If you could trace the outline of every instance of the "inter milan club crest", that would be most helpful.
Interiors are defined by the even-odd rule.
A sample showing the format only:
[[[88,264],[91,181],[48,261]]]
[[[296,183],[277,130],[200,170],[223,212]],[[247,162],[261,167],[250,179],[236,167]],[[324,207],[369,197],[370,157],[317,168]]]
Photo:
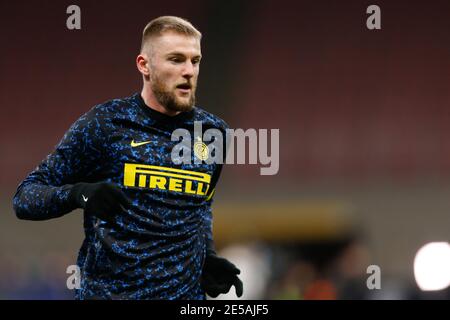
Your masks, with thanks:
[[[209,149],[207,145],[203,142],[202,141],[200,137],[197,137],[197,142],[195,142],[194,147],[194,153],[197,158],[203,161],[207,160],[208,158],[209,153]]]

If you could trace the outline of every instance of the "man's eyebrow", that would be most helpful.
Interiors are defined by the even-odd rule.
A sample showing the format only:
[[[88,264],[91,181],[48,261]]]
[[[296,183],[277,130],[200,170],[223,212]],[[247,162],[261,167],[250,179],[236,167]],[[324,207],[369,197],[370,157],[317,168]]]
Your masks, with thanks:
[[[181,52],[178,52],[174,51],[176,52],[171,52],[167,53],[166,57],[167,56],[179,56],[186,57],[186,54],[185,54]],[[202,56],[201,54],[197,55],[196,55],[192,58],[200,58],[201,60]]]

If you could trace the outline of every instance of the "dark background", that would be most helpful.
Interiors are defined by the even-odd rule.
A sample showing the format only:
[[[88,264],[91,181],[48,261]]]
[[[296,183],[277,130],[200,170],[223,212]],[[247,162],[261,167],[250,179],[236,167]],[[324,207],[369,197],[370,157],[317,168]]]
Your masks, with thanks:
[[[450,100],[450,1],[444,1],[225,1],[33,1],[0,1],[0,88],[1,124],[0,174],[1,206],[0,241],[0,298],[65,298],[71,295],[65,287],[65,267],[74,263],[83,236],[81,216],[78,211],[54,221],[30,222],[16,220],[12,208],[12,198],[18,184],[53,148],[71,124],[92,106],[113,98],[128,96],[141,89],[141,78],[135,66],[143,27],[152,19],[161,15],[176,15],[189,19],[202,33],[202,62],[197,96],[199,105],[225,119],[232,128],[280,128],[280,172],[274,176],[259,176],[259,165],[225,165],[215,202],[215,238],[220,247],[255,245],[271,252],[268,273],[273,277],[275,292],[288,267],[272,266],[279,253],[302,252],[300,260],[319,270],[314,273],[327,278],[342,258],[351,266],[343,268],[363,277],[368,264],[380,265],[384,279],[396,287],[414,286],[412,264],[417,249],[428,241],[448,241],[450,218],[450,146],[449,106]],[[366,9],[371,3],[381,6],[382,30],[366,29]],[[72,4],[80,5],[82,30],[66,29],[66,8]],[[296,269],[302,298],[306,271],[301,267]],[[259,296],[274,298],[266,287]],[[386,296],[403,291],[385,289]]]

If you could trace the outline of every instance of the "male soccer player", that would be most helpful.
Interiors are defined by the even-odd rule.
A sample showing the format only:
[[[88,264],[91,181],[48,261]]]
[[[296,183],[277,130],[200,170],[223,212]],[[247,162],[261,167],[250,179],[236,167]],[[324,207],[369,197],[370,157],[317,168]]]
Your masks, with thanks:
[[[56,147],[19,186],[13,200],[14,208],[18,219],[43,220],[59,217],[77,208],[84,208],[84,221],[85,239],[80,250],[77,263],[81,270],[81,288],[75,292],[78,299],[206,299],[205,292],[212,297],[228,292],[233,285],[238,296],[242,295],[242,282],[237,276],[240,272],[231,262],[216,255],[212,235],[211,201],[221,170],[221,164],[194,161],[199,152],[192,152],[191,164],[175,164],[171,158],[171,150],[179,141],[171,141],[172,132],[180,128],[189,130],[193,139],[194,121],[201,121],[203,129],[215,128],[225,132],[227,126],[224,121],[200,108],[195,106],[195,94],[201,57],[200,32],[187,21],[178,17],[164,16],[151,21],[144,29],[140,53],[136,59],[137,67],[143,77],[143,91],[123,99],[115,99],[95,106],[73,124]]]

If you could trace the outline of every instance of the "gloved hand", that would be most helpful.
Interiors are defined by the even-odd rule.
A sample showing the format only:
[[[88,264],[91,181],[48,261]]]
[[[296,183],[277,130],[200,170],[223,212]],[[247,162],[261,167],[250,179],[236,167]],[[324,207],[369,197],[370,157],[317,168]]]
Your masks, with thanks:
[[[240,274],[240,270],[236,266],[226,259],[213,254],[207,254],[201,278],[201,286],[209,296],[214,298],[221,294],[228,293],[231,287],[234,286],[238,297],[241,297],[243,293],[243,284],[237,275]]]
[[[113,213],[115,214],[126,211],[131,205],[130,201],[119,187],[111,183],[103,182],[97,183],[78,183],[73,186],[69,194],[69,200],[78,208],[83,208],[87,214],[93,215],[103,220],[107,221],[111,219]]]

